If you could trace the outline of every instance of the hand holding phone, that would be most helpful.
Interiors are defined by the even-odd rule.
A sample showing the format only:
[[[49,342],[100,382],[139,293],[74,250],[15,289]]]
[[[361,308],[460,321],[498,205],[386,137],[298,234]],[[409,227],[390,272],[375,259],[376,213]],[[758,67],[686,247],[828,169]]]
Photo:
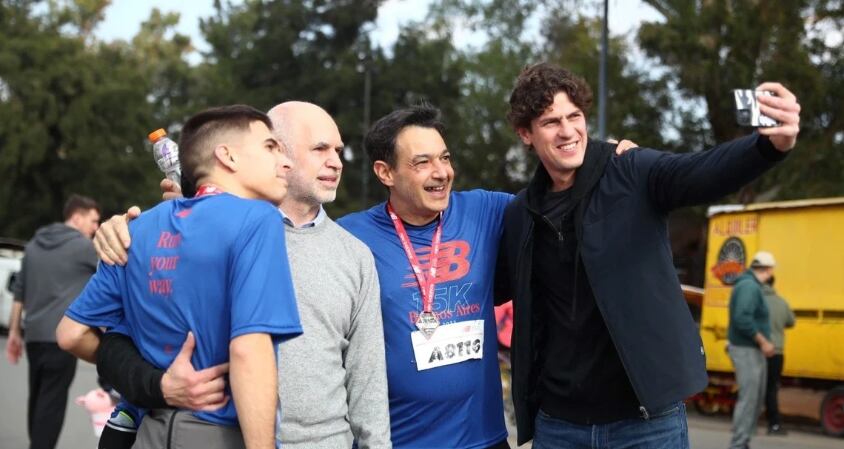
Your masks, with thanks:
[[[741,89],[735,89],[733,92],[735,101],[736,115],[737,122],[740,126],[757,127],[773,127],[780,126],[780,123],[773,119],[760,113],[757,97],[763,95],[774,96],[774,92],[763,90]]]

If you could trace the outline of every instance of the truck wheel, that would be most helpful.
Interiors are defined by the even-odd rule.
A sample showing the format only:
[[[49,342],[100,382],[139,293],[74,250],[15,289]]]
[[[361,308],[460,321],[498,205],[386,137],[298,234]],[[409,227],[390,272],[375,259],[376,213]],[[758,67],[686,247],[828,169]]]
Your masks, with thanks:
[[[839,386],[830,390],[825,396],[822,402],[820,412],[821,420],[821,424],[825,432],[830,435],[839,437],[844,436],[844,386]]]
[[[699,397],[694,399],[693,404],[696,411],[702,415],[707,416],[712,416],[717,414],[721,411],[718,403],[710,398],[703,397]]]

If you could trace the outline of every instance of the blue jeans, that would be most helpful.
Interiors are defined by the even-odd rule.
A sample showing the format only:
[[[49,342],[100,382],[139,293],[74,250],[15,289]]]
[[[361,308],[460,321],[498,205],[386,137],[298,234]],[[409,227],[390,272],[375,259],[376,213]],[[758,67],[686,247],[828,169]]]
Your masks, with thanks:
[[[628,419],[600,425],[581,425],[554,418],[540,410],[536,418],[533,449],[689,449],[688,429],[684,404],[681,402],[647,419]]]

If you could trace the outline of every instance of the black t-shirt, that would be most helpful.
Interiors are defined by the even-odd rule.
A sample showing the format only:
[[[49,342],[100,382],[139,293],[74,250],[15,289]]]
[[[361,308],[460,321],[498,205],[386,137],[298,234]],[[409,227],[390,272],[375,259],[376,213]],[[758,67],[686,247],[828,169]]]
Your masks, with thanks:
[[[585,269],[582,264],[576,268],[577,245],[573,216],[575,208],[571,195],[571,188],[563,191],[546,193],[540,205],[541,217],[535,217],[536,221],[533,253],[532,286],[539,337],[540,370],[539,389],[540,407],[549,415],[578,424],[600,424],[639,416],[639,405],[600,311],[597,306]]]

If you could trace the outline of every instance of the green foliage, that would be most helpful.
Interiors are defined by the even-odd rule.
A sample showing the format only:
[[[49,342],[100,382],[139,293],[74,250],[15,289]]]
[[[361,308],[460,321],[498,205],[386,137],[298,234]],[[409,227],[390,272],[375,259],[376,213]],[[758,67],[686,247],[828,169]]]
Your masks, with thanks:
[[[202,82],[199,95],[210,104],[246,103],[265,110],[283,101],[292,100],[310,101],[321,106],[334,116],[343,135],[344,143],[354,151],[360,151],[363,132],[363,93],[365,61],[379,58],[369,55],[371,46],[364,29],[375,21],[380,1],[261,1],[249,0],[238,6],[216,2],[214,15],[201,21],[201,30],[212,48],[200,68]],[[330,208],[335,215],[360,208],[360,201],[349,194],[360,190],[360,172],[359,165],[361,154],[356,153],[357,163],[347,163],[337,201]],[[373,88],[373,99],[381,96],[382,92]]]
[[[665,133],[670,127],[665,113],[672,105],[666,77],[647,67],[643,68],[636,65],[630,56],[632,52],[622,36],[610,36],[607,62],[607,128],[608,137],[631,140],[641,145],[655,148],[685,150],[685,145],[672,141]],[[589,115],[591,136],[597,138],[597,122],[599,63],[601,47],[601,20],[567,13],[571,10],[570,2],[563,1],[550,7],[553,12],[544,25],[546,41],[543,53],[544,59],[554,62],[585,78],[593,88],[594,100],[593,109]]]
[[[844,104],[840,101],[843,59],[841,43],[826,44],[827,32],[842,30],[842,5],[840,1],[794,0],[778,2],[774,7],[770,2],[754,1],[732,2],[727,0],[696,2],[677,0],[652,0],[647,2],[663,15],[665,22],[643,24],[638,35],[639,43],[646,53],[669,68],[683,96],[701,98],[707,107],[709,141],[725,141],[748,132],[735,125],[732,89],[754,87],[763,81],[780,81],[796,94],[801,104],[801,131],[797,148],[789,157],[789,161],[743,190],[737,199],[746,203],[759,196],[765,200],[839,195],[843,194],[844,154]]]
[[[201,20],[200,28],[211,49],[197,62],[187,62],[193,47],[189,38],[174,31],[179,15],[154,10],[131,41],[100,42],[91,34],[101,20],[110,0],[0,0],[0,180],[0,235],[28,238],[37,226],[58,219],[65,196],[75,191],[100,200],[107,214],[123,211],[130,203],[148,207],[157,201],[159,177],[144,138],[153,128],[167,127],[175,136],[186,117],[211,105],[243,103],[266,109],[284,100],[304,100],[319,104],[335,117],[348,148],[342,187],[329,212],[336,217],[384,199],[383,190],[372,174],[361,143],[367,125],[394,109],[425,101],[442,108],[457,172],[456,187],[515,191],[521,188],[537,162],[523,147],[505,119],[510,88],[524,65],[548,59],[585,77],[597,94],[601,23],[593,15],[595,0],[434,0],[424,21],[404,25],[395,44],[384,49],[371,42],[381,0],[247,0],[237,5],[217,0],[212,15]],[[839,38],[844,14],[840,1],[786,0],[771,8],[770,2],[648,0],[665,20],[643,24],[636,34],[639,49],[627,36],[611,35],[608,63],[607,128],[611,137],[631,139],[645,146],[692,152],[748,132],[735,126],[730,89],[751,87],[764,80],[781,80],[798,96],[803,109],[799,144],[787,162],[744,191],[738,200],[844,195],[844,101],[844,50]],[[596,131],[597,103],[589,115],[591,130]]]
[[[65,32],[67,20],[51,15],[40,17],[33,15],[30,2],[0,3],[0,135],[0,179],[0,233],[13,237],[28,238],[36,227],[61,218],[61,208],[67,196],[75,192],[97,198],[106,211],[124,210],[127,198],[142,200],[154,193],[156,175],[143,146],[144,137],[150,126],[151,107],[146,101],[147,86],[134,67],[131,56],[122,48],[86,45],[83,35]]]

